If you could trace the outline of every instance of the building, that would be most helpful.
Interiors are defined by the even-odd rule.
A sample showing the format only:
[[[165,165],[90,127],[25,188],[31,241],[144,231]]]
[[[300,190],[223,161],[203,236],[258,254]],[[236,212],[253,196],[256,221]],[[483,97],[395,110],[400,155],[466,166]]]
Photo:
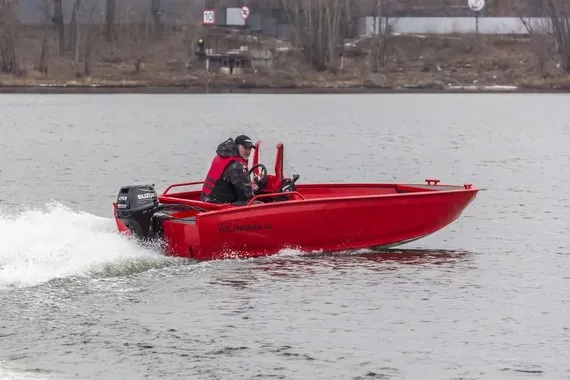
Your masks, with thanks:
[[[155,0],[160,6],[161,22],[168,24],[201,24],[203,9],[211,9],[215,11],[215,25],[220,26],[245,27],[254,33],[283,40],[290,40],[296,21],[292,10],[297,6],[306,10],[311,4],[324,3],[320,0]],[[372,17],[378,15],[385,17],[402,19],[403,24],[419,25],[420,18],[450,18],[459,17],[458,22],[471,24],[475,14],[467,5],[467,0],[380,0],[338,0],[338,3],[350,5],[344,15],[346,19],[345,37],[351,38],[369,33]],[[540,17],[544,14],[542,0],[513,0],[509,1],[487,0],[485,8],[476,16],[485,17],[508,17],[515,18],[535,16]],[[115,24],[143,23],[151,22],[151,0],[116,0]],[[51,23],[51,19],[44,8],[46,0],[19,0],[17,12],[21,22],[27,24]],[[89,19],[96,23],[105,23],[106,0],[83,0],[84,9],[81,13],[80,21]],[[63,0],[64,20],[66,24],[70,21],[74,0]],[[251,11],[246,21],[240,17],[240,7],[246,5]],[[416,32],[428,27],[416,26]],[[332,4],[336,0],[327,0]]]

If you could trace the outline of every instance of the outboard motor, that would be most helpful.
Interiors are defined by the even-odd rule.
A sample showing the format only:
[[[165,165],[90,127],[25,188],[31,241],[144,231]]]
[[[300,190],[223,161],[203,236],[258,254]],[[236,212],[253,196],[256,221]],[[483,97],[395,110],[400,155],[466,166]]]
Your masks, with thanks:
[[[144,184],[146,185],[133,185],[123,186],[120,190],[117,197],[117,208],[116,213],[118,218],[130,229],[134,236],[142,240],[148,240],[154,238],[154,232],[152,226],[152,217],[159,208],[158,196],[153,185]]]

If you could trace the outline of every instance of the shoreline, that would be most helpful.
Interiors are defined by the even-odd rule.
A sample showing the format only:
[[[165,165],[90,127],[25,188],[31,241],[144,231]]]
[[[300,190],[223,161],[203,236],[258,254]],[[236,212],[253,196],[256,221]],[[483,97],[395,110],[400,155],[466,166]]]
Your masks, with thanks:
[[[69,49],[57,55],[58,47],[49,45],[50,56],[41,65],[37,62],[39,46],[43,46],[45,30],[32,27],[19,43],[18,64],[12,73],[0,73],[0,94],[266,94],[395,94],[416,93],[433,94],[454,93],[458,94],[493,93],[570,93],[570,72],[565,71],[560,59],[542,35],[521,36],[444,34],[398,35],[391,36],[385,50],[376,51],[373,36],[365,36],[345,43],[346,50],[341,61],[333,60],[318,68],[299,52],[297,47],[282,41],[278,44],[272,40],[251,41],[238,38],[232,34],[223,33],[214,39],[213,48],[220,52],[233,52],[237,46],[251,48],[247,68],[230,74],[228,70],[221,70],[220,62],[207,69],[202,56],[193,54],[186,45],[189,37],[186,32],[175,30],[157,40],[123,31],[114,43],[97,39],[91,58],[77,61]],[[270,58],[258,59],[261,52]]]
[[[318,85],[308,86],[272,86],[240,85],[232,83],[223,84],[219,83],[211,85],[203,84],[199,85],[195,84],[190,85],[174,83],[170,84],[161,84],[143,83],[137,84],[129,83],[83,84],[79,83],[69,84],[46,83],[24,84],[8,84],[0,83],[0,94],[231,94],[367,94],[395,94],[418,93],[433,94],[456,93],[461,94],[504,93],[536,93],[555,94],[570,93],[570,88],[542,87],[533,87],[509,85],[472,85],[437,87],[430,86],[406,85],[397,87],[366,85],[335,86],[334,83],[327,86]]]
[[[530,37],[518,38],[491,35],[476,37],[465,35],[400,35],[391,37],[389,47],[383,54],[382,65],[371,59],[374,47],[372,38],[368,36],[352,41],[339,69],[336,62],[325,70],[316,70],[297,50],[286,50],[273,57],[269,69],[258,62],[250,65],[253,69],[230,74],[214,65],[210,71],[204,69],[202,59],[189,53],[181,44],[187,37],[184,33],[174,32],[160,40],[148,39],[142,47],[127,34],[113,44],[99,40],[89,65],[83,71],[74,64],[69,50],[60,55],[52,55],[41,71],[37,62],[37,49],[42,43],[43,30],[32,29],[20,47],[19,68],[13,73],[0,73],[0,94],[404,94],[547,93],[570,93],[570,73],[563,70],[560,60],[547,51],[537,50],[536,41]],[[244,42],[233,37],[215,49],[222,51],[230,49],[232,45],[250,46]],[[262,48],[270,55],[275,47],[272,41],[264,41],[260,47],[254,44],[253,50]]]

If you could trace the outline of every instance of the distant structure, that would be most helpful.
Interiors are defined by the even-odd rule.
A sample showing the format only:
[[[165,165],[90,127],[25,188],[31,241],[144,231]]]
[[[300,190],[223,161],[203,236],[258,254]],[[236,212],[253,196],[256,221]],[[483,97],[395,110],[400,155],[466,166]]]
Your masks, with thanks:
[[[160,4],[159,14],[162,24],[201,24],[204,10],[209,9],[215,12],[215,25],[219,27],[246,27],[253,33],[285,41],[290,40],[295,21],[291,19],[291,13],[284,8],[284,3],[291,7],[298,5],[302,8],[308,0],[211,0],[115,0],[116,5],[115,24],[123,24],[151,22],[153,18],[151,4]],[[379,13],[377,0],[348,0],[349,9],[345,34],[346,38],[353,38],[370,33],[373,17],[381,13],[381,17],[402,19],[405,25],[415,25],[414,32],[421,32],[422,28],[427,30],[428,26],[418,26],[419,22],[426,23],[425,18],[457,18],[459,23],[470,22],[461,19],[474,17],[474,13],[468,6],[467,0],[381,0],[382,8]],[[529,0],[514,0],[512,1],[487,1],[485,7],[478,15],[481,19],[502,18],[543,17],[542,7]],[[46,0],[18,0],[18,17],[23,24],[40,24],[51,22],[44,9]],[[90,0],[81,2],[85,6],[90,6],[90,18],[95,22],[105,22],[106,0]],[[75,0],[63,0],[64,22],[69,24]],[[240,16],[241,6],[247,6],[250,12],[246,19]]]

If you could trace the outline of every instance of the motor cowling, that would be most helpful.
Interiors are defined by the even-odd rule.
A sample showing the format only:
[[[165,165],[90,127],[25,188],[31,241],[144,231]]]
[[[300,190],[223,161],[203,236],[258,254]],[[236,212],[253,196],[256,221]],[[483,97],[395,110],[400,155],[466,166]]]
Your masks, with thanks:
[[[121,187],[117,197],[117,207],[116,212],[117,218],[123,222],[136,237],[143,240],[147,240],[154,237],[152,225],[152,217],[159,208],[158,195],[154,188],[154,185],[144,184],[139,185],[129,185]]]

